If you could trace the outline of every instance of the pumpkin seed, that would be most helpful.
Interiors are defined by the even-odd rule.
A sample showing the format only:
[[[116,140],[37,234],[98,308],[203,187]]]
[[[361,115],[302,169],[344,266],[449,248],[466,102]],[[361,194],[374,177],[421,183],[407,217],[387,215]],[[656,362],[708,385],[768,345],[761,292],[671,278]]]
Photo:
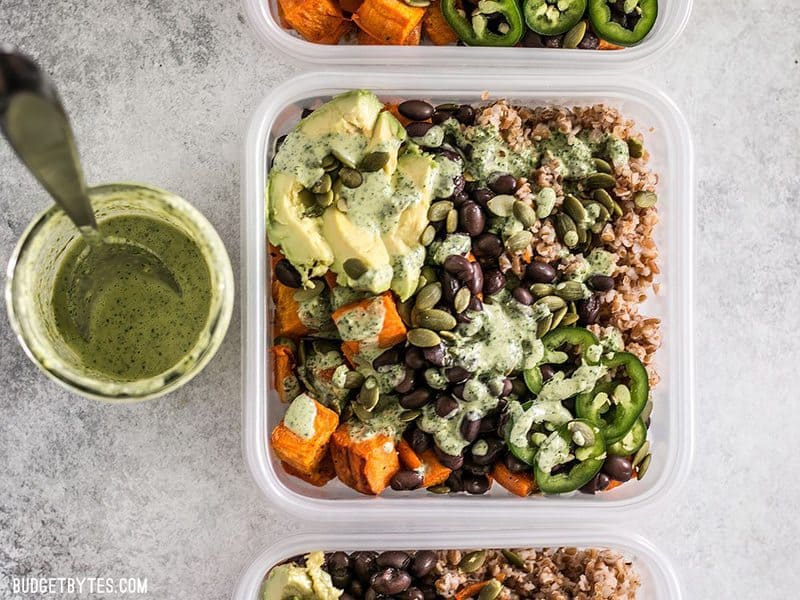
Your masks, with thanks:
[[[422,268],[421,272],[426,278],[429,282],[433,282],[438,279],[438,275],[436,270],[430,265],[427,265]]]
[[[404,0],[405,4],[412,7],[422,8],[426,8],[431,5],[431,0]]]
[[[351,279],[358,279],[366,273],[369,269],[367,265],[360,258],[349,258],[344,261],[343,266],[345,272]]]
[[[336,201],[336,208],[340,211],[344,213],[348,212],[349,208],[349,207],[346,200],[345,199],[340,197]]]
[[[579,316],[574,313],[568,312],[562,319],[560,325],[564,326],[568,326],[573,325],[578,322]]]
[[[536,214],[532,207],[521,201],[518,201],[513,204],[513,214],[522,224],[526,229],[534,225],[537,219]]]
[[[645,423],[649,417],[650,418],[653,408],[653,404],[652,400],[648,400],[643,409],[641,415],[640,413],[640,417]]]
[[[644,149],[643,144],[640,140],[633,138],[629,138],[627,141],[629,152],[629,156],[632,158],[642,158]]]
[[[529,230],[524,230],[516,233],[506,240],[505,245],[508,250],[514,253],[519,253],[530,247],[530,246],[533,241],[533,235]]]
[[[567,429],[572,435],[572,441],[580,448],[592,446],[595,442],[595,435],[593,429],[585,423],[576,420],[568,423]]]
[[[465,573],[471,573],[476,571],[482,567],[486,559],[487,552],[484,550],[478,550],[466,554],[461,560],[459,564],[459,569]]]
[[[644,443],[635,454],[632,460],[632,465],[635,467],[639,465],[650,452],[651,445],[649,440],[646,440]]]
[[[437,333],[429,329],[421,328],[416,328],[408,331],[407,336],[408,342],[412,345],[423,348],[435,347],[441,343],[441,339]]]
[[[577,226],[576,232],[578,237],[578,244],[581,245],[586,244],[588,240],[588,231],[584,225],[581,224]]]
[[[580,21],[571,29],[565,34],[562,43],[562,47],[566,49],[576,49],[581,41],[582,41],[587,29],[587,25],[586,21]]]
[[[427,278],[423,275],[421,273],[418,279],[418,281],[417,286],[414,292],[414,295],[418,294],[425,286],[428,282]]]
[[[630,403],[631,393],[628,387],[622,384],[616,386],[613,392],[611,397],[614,404],[619,405],[626,405]]]
[[[457,230],[458,224],[458,213],[455,209],[451,209],[447,215],[445,228],[447,233],[453,233]]]
[[[401,412],[398,417],[401,422],[406,423],[412,422],[422,414],[420,410],[406,410]]]
[[[606,208],[609,213],[613,212],[615,203],[609,192],[603,189],[597,189],[592,194],[595,201],[599,202],[603,206]]]
[[[321,166],[327,174],[328,173],[333,171],[340,167],[340,163],[336,157],[331,154],[327,154],[322,160]]]
[[[539,299],[535,303],[535,305],[543,305],[547,307],[551,312],[551,313],[556,311],[565,306],[566,306],[565,300],[558,296],[554,295],[550,295]]]
[[[332,181],[330,176],[326,173],[311,187],[311,191],[315,194],[324,194],[331,190]]]
[[[581,223],[587,220],[587,213],[585,208],[581,202],[573,195],[567,194],[564,198],[563,209],[574,221],[576,224]]]
[[[560,239],[567,247],[571,248],[578,244],[578,239],[577,229],[574,221],[565,213],[560,213],[556,215],[555,227]]]
[[[443,103],[435,107],[436,111],[447,112],[453,112],[457,111],[460,107],[460,105],[456,103]]]
[[[418,310],[424,310],[432,308],[438,304],[442,296],[442,288],[441,283],[435,281],[428,284],[420,290],[416,297],[415,305]]]
[[[353,412],[359,420],[364,423],[368,423],[373,417],[372,413],[364,408],[358,403],[351,403],[350,406]]]
[[[378,403],[380,396],[380,390],[374,377],[368,377],[361,387],[360,392],[357,398],[359,405],[368,411],[372,411]]]
[[[567,301],[574,301],[583,299],[585,294],[584,285],[577,281],[566,281],[555,285],[555,294],[563,299]]]
[[[444,340],[448,340],[449,341],[454,342],[457,340],[457,336],[451,331],[444,331],[444,330],[439,332],[439,336]]]
[[[541,338],[547,333],[551,330],[553,321],[553,315],[551,314],[544,319],[537,322],[537,338]]]
[[[655,205],[658,201],[658,197],[656,193],[651,191],[640,191],[635,193],[633,198],[636,206],[640,208],[649,208]]]
[[[410,298],[405,301],[401,302],[397,305],[398,313],[402,320],[406,326],[410,326],[412,323],[411,313],[414,306],[414,298]]]
[[[353,371],[351,370],[346,373],[344,381],[344,389],[356,389],[360,388],[363,384],[365,379],[363,375],[357,371]]]
[[[600,158],[593,158],[592,163],[596,171],[600,173],[613,174],[613,169],[610,164],[606,161]]]
[[[567,307],[564,306],[553,313],[553,320],[550,329],[552,330],[558,327],[561,323],[568,311]]]
[[[596,189],[601,188],[606,189],[613,188],[616,184],[616,180],[614,176],[607,173],[599,173],[599,172],[588,176],[583,181],[584,186],[589,189]]]
[[[352,169],[356,169],[356,166],[352,159],[335,148],[331,153],[332,153],[337,160],[343,165]]]
[[[453,209],[454,205],[451,201],[442,200],[434,203],[430,206],[428,213],[428,220],[432,222],[439,222],[445,220],[447,217],[449,212]]]
[[[471,294],[470,290],[466,287],[462,287],[456,294],[453,301],[454,309],[457,313],[461,313],[466,310],[468,306],[471,299]]]
[[[436,485],[438,486],[433,486],[426,488],[428,492],[436,494],[447,494],[451,491],[449,487],[445,485]]]
[[[591,210],[596,211],[598,215],[597,220],[598,223],[603,223],[607,222],[611,219],[611,215],[607,208],[602,204],[598,202],[593,201],[588,203],[585,207],[587,211]]]
[[[320,295],[325,287],[321,280],[317,279],[312,280],[312,287],[308,288],[302,288],[295,291],[293,295],[294,299],[298,302],[305,302],[313,299]]]
[[[512,215],[514,205],[517,200],[513,195],[498,195],[495,196],[487,202],[487,207],[492,214],[502,217],[508,217]]]
[[[536,197],[536,211],[537,217],[541,219],[545,218],[551,214],[556,202],[557,196],[553,188],[546,187],[540,190]]]
[[[503,584],[496,579],[492,579],[483,586],[480,591],[478,596],[478,600],[496,600],[499,596],[503,589]]]
[[[341,180],[342,184],[351,189],[360,187],[363,182],[363,177],[360,171],[349,167],[342,167],[339,172],[339,179]]]
[[[376,151],[365,155],[360,164],[359,167],[362,172],[376,172],[382,169],[388,162],[391,156],[389,152],[381,151]]]
[[[417,326],[434,331],[451,330],[456,326],[457,322],[453,316],[442,310],[432,308],[419,311],[417,322]]]
[[[329,190],[327,192],[315,195],[315,201],[319,206],[324,208],[329,206],[333,203],[334,199],[334,195],[333,191]]]
[[[530,287],[530,291],[533,293],[536,298],[541,298],[545,296],[552,295],[554,292],[554,286],[551,284],[539,283],[535,283]]]
[[[520,555],[510,550],[504,549],[501,552],[508,562],[519,569],[523,569],[527,571],[527,566],[525,562]]]
[[[637,480],[641,481],[644,477],[648,470],[652,459],[652,454],[647,454],[639,465],[637,471]]]
[[[420,242],[423,246],[427,246],[431,244],[434,240],[436,235],[436,230],[433,226],[429,224],[423,231],[420,238]]]

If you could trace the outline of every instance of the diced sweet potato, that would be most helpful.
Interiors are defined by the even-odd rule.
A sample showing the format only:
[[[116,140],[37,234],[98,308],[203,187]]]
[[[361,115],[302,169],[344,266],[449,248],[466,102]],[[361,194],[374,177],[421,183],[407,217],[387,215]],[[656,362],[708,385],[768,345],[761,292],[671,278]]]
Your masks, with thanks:
[[[273,279],[272,284],[272,295],[275,306],[274,325],[274,336],[284,336],[295,339],[309,334],[311,330],[299,319],[299,305],[294,296],[294,289],[280,283],[277,279]]]
[[[625,47],[614,44],[603,39],[600,38],[598,48],[600,50],[621,50]]]
[[[427,10],[423,20],[423,30],[425,34],[432,43],[436,45],[448,45],[456,43],[460,39],[448,23],[441,10],[440,1],[434,1]]]
[[[535,480],[532,474],[528,473],[516,473],[512,472],[502,463],[497,463],[492,471],[492,477],[502,486],[512,493],[522,497],[527,496],[534,492],[537,488]]]
[[[397,444],[398,453],[400,462],[406,469],[415,470],[423,466],[423,462],[422,461],[410,445],[403,437]]]
[[[354,310],[366,310],[377,309],[382,311],[383,315],[382,325],[376,341],[372,340],[361,341],[357,340],[347,340],[342,343],[342,351],[351,363],[355,366],[359,353],[366,347],[388,348],[405,340],[406,328],[398,312],[391,292],[385,292],[379,296],[358,301],[344,306],[333,312],[332,316],[334,323],[338,325],[343,318]],[[379,307],[374,303],[380,303]]]
[[[354,439],[350,436],[349,425],[346,423],[339,426],[331,438],[331,455],[337,475],[342,482],[362,493],[372,495],[380,494],[389,484],[390,480],[400,469],[398,454],[392,437],[380,434],[361,440]]]
[[[357,35],[357,41],[359,45],[393,45],[388,42],[377,39],[373,37],[368,33],[362,29],[359,29]],[[401,45],[408,46],[415,45],[419,45],[421,40],[422,28],[422,22],[420,22],[411,32],[407,38],[403,41]]]
[[[421,459],[424,465],[424,473],[423,486],[427,487],[439,485],[445,482],[451,473],[451,469],[445,466],[440,462],[432,448],[430,448],[421,453]]]
[[[401,0],[364,0],[357,12],[353,14],[353,19],[360,28],[381,44],[400,45],[404,44],[425,15],[425,9],[409,6]]]
[[[299,384],[295,373],[296,361],[294,350],[286,345],[275,345],[270,349],[273,359],[273,382],[281,402],[287,403],[294,399],[290,394],[294,391],[299,390]]]
[[[364,0],[339,0],[339,5],[342,11],[353,13],[357,11],[360,7]]]
[[[278,0],[286,23],[308,41],[321,44],[337,44],[343,35],[350,29],[351,25],[344,17],[338,4],[333,0]]]
[[[322,487],[337,476],[334,469],[332,460],[329,453],[326,453],[317,469],[313,473],[307,474],[296,469],[286,462],[281,463],[285,471],[289,474],[305,481],[316,487]]]
[[[271,439],[272,447],[279,459],[303,474],[310,476],[318,470],[320,465],[328,452],[329,441],[339,422],[339,418],[337,413],[327,408],[315,400],[316,415],[314,422],[314,435],[309,439],[302,438],[292,431],[282,422],[272,431]]]

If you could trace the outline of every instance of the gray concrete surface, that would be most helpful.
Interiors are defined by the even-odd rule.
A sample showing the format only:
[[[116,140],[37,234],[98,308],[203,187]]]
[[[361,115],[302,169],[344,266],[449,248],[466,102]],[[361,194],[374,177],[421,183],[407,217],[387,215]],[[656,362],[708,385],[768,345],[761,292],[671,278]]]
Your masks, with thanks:
[[[800,149],[800,44],[793,32],[800,21],[800,5],[793,1],[700,0],[683,39],[643,75],[668,90],[685,111],[694,132],[697,152],[697,455],[691,480],[675,504],[630,524],[673,556],[691,598],[793,598],[800,582],[797,509],[800,486],[796,441],[800,278],[798,207]],[[0,597],[13,597],[3,583],[11,576],[147,576],[150,599],[214,600],[228,597],[249,554],[290,532],[308,527],[272,510],[251,481],[240,455],[239,306],[220,354],[194,382],[167,398],[138,406],[110,407],[75,398],[43,378],[17,346],[5,316],[0,323]],[[90,181],[141,180],[176,191],[197,205],[221,232],[235,266],[239,260],[239,153],[246,120],[261,97],[301,68],[258,43],[245,21],[238,0],[56,0],[50,3],[0,0],[0,40],[18,45],[49,66],[72,116]],[[30,217],[49,203],[4,145],[0,144],[0,260],[4,264]]]

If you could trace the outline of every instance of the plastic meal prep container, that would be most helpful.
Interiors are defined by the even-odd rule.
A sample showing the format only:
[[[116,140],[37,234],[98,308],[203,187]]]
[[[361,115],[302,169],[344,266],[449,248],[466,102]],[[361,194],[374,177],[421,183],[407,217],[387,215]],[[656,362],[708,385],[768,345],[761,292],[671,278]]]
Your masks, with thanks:
[[[286,538],[258,553],[243,571],[231,600],[261,600],[261,588],[266,575],[272,567],[291,557],[317,550],[325,551],[454,549],[489,548],[543,548],[547,547],[608,548],[619,552],[633,564],[641,579],[641,585],[637,594],[637,600],[681,600],[683,595],[679,581],[668,557],[640,536],[598,529],[583,532],[567,529],[539,529],[527,531],[463,531],[455,532],[387,534],[298,535]]]
[[[687,124],[678,109],[665,95],[642,81],[617,78],[616,82],[589,76],[458,76],[441,71],[422,74],[372,73],[362,71],[350,73],[312,73],[295,78],[271,91],[254,114],[247,134],[243,173],[243,418],[244,454],[255,481],[271,502],[306,519],[323,521],[400,522],[408,523],[410,518],[428,523],[448,520],[496,522],[498,513],[509,519],[567,520],[629,517],[630,511],[651,506],[678,488],[689,472],[693,443],[692,276],[693,186],[692,149]],[[384,100],[423,98],[436,103],[448,101],[480,103],[483,90],[490,90],[492,99],[504,98],[517,103],[579,105],[602,102],[619,108],[645,134],[645,145],[651,155],[651,167],[660,174],[659,193],[660,222],[655,235],[661,251],[661,294],[648,300],[642,312],[662,319],[663,345],[655,357],[662,380],[653,393],[654,409],[650,434],[653,456],[647,477],[602,494],[516,498],[497,485],[485,496],[445,495],[387,490],[378,498],[361,495],[335,480],[319,489],[286,474],[269,446],[269,433],[286,411],[273,388],[268,348],[272,340],[264,194],[268,167],[275,139],[290,130],[299,121],[301,109],[328,99],[332,95],[354,88],[372,89]]]
[[[630,70],[648,63],[665,50],[680,36],[688,21],[692,6],[692,0],[660,0],[656,24],[646,38],[639,45],[622,50],[608,51],[513,47],[509,48],[471,47],[423,45],[417,46],[359,46],[354,44],[324,45],[305,41],[294,32],[283,28],[278,19],[277,0],[242,0],[249,21],[261,39],[290,57],[312,63],[384,64],[401,66],[413,64],[442,65],[457,67],[529,68],[533,67],[577,70]]]

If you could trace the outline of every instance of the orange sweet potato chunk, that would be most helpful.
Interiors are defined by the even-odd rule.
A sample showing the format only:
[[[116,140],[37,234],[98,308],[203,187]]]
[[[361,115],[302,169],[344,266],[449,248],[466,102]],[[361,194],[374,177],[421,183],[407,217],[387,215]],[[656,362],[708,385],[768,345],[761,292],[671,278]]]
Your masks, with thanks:
[[[435,1],[429,7],[423,19],[423,30],[425,34],[431,41],[434,45],[449,45],[455,43],[460,39],[453,29],[452,29],[443,15],[439,1]]]
[[[334,0],[279,0],[279,5],[286,23],[306,40],[312,42],[322,44],[337,44],[343,35],[348,32],[351,26],[349,21],[345,19],[339,6]]]
[[[273,429],[271,436],[272,448],[280,460],[288,464],[297,471],[309,476],[317,472],[321,464],[328,452],[329,442],[338,425],[339,419],[338,414],[314,400],[316,411],[314,426],[314,435],[309,439],[302,438],[292,431],[282,422]]]
[[[273,380],[274,386],[278,393],[280,400],[285,403],[289,402],[293,399],[288,396],[290,389],[289,384],[292,377],[296,377],[294,371],[296,364],[296,359],[293,351],[288,345],[275,345],[270,349],[273,359]]]
[[[331,437],[331,454],[337,475],[342,482],[363,494],[372,495],[380,494],[388,486],[391,479],[400,469],[398,454],[392,437],[381,434],[362,440],[353,439],[350,435],[349,427],[347,423],[340,425]]]
[[[301,472],[285,462],[281,463],[285,471],[292,476],[297,477],[307,482],[316,487],[322,487],[337,476],[334,469],[332,460],[329,453],[326,453],[316,470],[310,474]]]
[[[335,324],[348,314],[355,310],[369,310],[375,302],[380,302],[383,313],[383,322],[377,341],[377,348],[388,348],[402,342],[406,335],[406,328],[398,312],[391,292],[385,292],[379,296],[358,301],[344,306],[333,312],[332,317]],[[356,359],[363,347],[368,346],[375,346],[375,342],[371,340],[364,341],[354,340],[347,340],[342,343],[342,351],[351,363],[355,364]]]
[[[274,336],[284,336],[292,338],[298,338],[309,334],[311,330],[302,323],[299,317],[299,305],[294,296],[294,289],[280,283],[277,279],[273,279],[272,284],[272,295],[275,306],[274,323]]]
[[[353,19],[360,29],[382,44],[401,45],[407,41],[415,28],[419,25],[425,13],[425,9],[409,6],[401,0],[364,0],[357,12],[353,14]]]

